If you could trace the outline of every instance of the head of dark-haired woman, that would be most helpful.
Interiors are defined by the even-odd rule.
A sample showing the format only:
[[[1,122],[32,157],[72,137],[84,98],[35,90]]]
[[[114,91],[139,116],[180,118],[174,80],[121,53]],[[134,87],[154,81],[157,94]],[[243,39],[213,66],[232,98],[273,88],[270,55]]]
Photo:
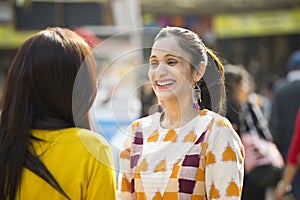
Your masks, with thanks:
[[[178,27],[165,27],[167,28],[162,28],[155,38],[150,59],[150,64],[149,77],[153,85],[154,90],[159,99],[159,88],[166,90],[168,86],[172,86],[171,79],[169,78],[167,83],[158,83],[158,79],[162,82],[158,75],[160,75],[156,72],[158,64],[166,62],[166,65],[160,65],[162,66],[184,64],[177,69],[186,71],[185,73],[178,71],[177,74],[186,74],[184,78],[177,79],[181,81],[186,80],[181,85],[186,88],[182,90],[187,94],[175,94],[178,98],[182,95],[191,96],[192,92],[191,91],[195,89],[199,91],[199,95],[201,99],[199,99],[197,107],[209,109],[219,113],[223,113],[225,95],[224,76],[224,70],[219,58],[214,53],[214,52],[205,45],[196,33],[190,30]],[[176,67],[166,68],[174,70]],[[155,73],[157,77],[153,77]],[[154,84],[161,84],[158,86]],[[164,85],[165,88],[160,87]]]
[[[43,164],[38,158],[29,148],[32,137],[30,133],[30,129],[37,129],[52,130],[73,127],[90,128],[90,123],[88,117],[88,111],[94,100],[96,93],[96,68],[94,59],[91,54],[91,50],[87,43],[79,36],[74,32],[68,29],[58,28],[48,28],[35,34],[25,41],[18,51],[11,65],[7,75],[1,106],[0,129],[0,199],[14,199],[17,189],[19,185],[23,166],[29,163],[28,158],[35,164],[32,170],[38,174],[49,173],[44,170]],[[54,187],[59,190],[59,185],[54,185]]]

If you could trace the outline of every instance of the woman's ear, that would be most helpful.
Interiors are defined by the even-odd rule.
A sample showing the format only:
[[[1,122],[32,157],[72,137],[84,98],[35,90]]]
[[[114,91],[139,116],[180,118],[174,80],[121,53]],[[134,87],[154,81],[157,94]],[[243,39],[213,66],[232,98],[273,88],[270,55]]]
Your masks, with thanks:
[[[197,82],[202,78],[205,72],[206,68],[205,62],[201,61],[197,69],[195,71],[194,69],[193,78],[196,83]]]

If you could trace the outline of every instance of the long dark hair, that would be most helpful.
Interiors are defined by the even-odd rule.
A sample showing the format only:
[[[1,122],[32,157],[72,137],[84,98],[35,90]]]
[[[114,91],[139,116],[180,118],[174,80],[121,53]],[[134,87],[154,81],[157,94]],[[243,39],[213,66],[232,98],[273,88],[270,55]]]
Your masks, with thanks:
[[[49,28],[35,34],[27,40],[24,43],[19,49],[12,63],[8,72],[3,94],[1,105],[0,128],[0,199],[15,199],[20,183],[23,167],[27,168],[42,178],[63,195],[69,199],[68,195],[64,191],[59,184],[36,154],[30,141],[40,139],[32,137],[30,129],[41,129],[52,130],[70,127],[76,127],[89,128],[88,111],[94,100],[96,93],[96,68],[94,59],[91,55],[91,50],[87,43],[75,33],[71,30],[60,28]],[[80,84],[76,83],[79,75],[79,81],[84,80],[85,82]],[[78,105],[83,105],[79,109]]]
[[[223,114],[225,105],[225,96],[224,69],[222,64],[220,60],[214,52],[205,45],[196,33],[190,30],[178,27],[165,27],[158,33],[154,40],[154,42],[162,38],[169,37],[171,36],[176,38],[180,47],[191,55],[189,62],[191,67],[192,67],[192,71],[197,69],[201,61],[205,63],[207,67],[204,75],[201,79],[197,84],[201,90],[202,105],[206,108]]]

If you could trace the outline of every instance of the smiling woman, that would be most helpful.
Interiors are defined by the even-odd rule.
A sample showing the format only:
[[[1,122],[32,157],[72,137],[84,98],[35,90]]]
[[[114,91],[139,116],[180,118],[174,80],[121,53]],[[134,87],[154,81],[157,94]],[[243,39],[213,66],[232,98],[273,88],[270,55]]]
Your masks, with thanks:
[[[128,136],[124,141],[120,157],[120,171],[118,193],[118,199],[212,199],[216,198],[221,199],[240,199],[241,195],[244,169],[243,161],[244,149],[238,136],[227,119],[212,111],[222,112],[224,95],[225,97],[223,67],[216,55],[206,47],[199,37],[192,31],[176,27],[168,27],[162,29],[155,38],[149,61],[150,65],[148,75],[154,91],[159,101],[164,108],[162,113],[157,113],[140,119],[134,122],[129,130]]]
[[[154,43],[150,60],[150,66],[148,74],[149,79],[152,83],[154,91],[160,102],[167,103],[166,99],[174,98],[180,102],[184,101],[188,101],[192,102],[191,95],[188,95],[187,92],[192,91],[193,83],[192,72],[190,67],[184,67],[189,65],[188,56],[178,45],[175,38],[170,37],[168,38],[163,38],[158,42]],[[205,66],[201,68],[203,73],[203,69],[205,70]],[[190,89],[186,90],[188,86]],[[180,100],[177,98],[182,98]]]

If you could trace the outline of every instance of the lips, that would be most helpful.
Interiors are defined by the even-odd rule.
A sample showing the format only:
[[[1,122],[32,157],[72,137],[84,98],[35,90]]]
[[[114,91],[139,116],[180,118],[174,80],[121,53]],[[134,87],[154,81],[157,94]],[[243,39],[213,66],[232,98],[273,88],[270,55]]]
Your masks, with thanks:
[[[166,88],[168,88],[172,86],[175,82],[175,80],[171,80],[169,79],[167,80],[159,80],[155,81],[156,86],[161,89]]]

